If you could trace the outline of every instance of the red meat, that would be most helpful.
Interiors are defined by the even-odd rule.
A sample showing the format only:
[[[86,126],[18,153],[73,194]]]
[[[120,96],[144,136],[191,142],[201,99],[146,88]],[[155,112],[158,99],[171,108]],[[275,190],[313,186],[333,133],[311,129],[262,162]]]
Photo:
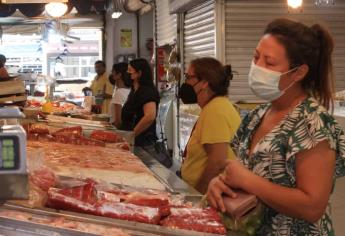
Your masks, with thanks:
[[[77,189],[75,193],[70,193],[71,196],[66,195],[63,193],[58,189],[50,188],[48,192],[48,197],[47,206],[56,209],[66,210],[84,213],[92,214],[96,214],[96,209],[95,204],[93,204],[80,200],[78,200],[84,198],[77,194]],[[78,199],[74,197],[73,196],[73,195],[77,195]]]
[[[91,133],[90,138],[93,139],[109,143],[113,143],[124,142],[124,141],[121,136],[113,132],[109,132],[105,131],[96,130]]]
[[[53,135],[60,134],[73,134],[81,136],[82,134],[82,127],[80,126],[75,126],[73,127],[69,127],[60,129],[53,133]]]
[[[28,135],[38,134],[39,135],[45,135],[49,134],[49,130],[46,126],[39,124],[26,124],[24,125],[23,126],[23,127]]]
[[[124,196],[124,202],[129,203],[140,206],[145,206],[158,208],[160,213],[162,216],[166,216],[170,214],[170,200],[168,194],[166,194],[162,193],[158,194],[134,192]]]
[[[84,185],[70,188],[66,188],[59,191],[57,192],[59,193],[66,196],[72,197],[78,200],[94,204],[97,200],[95,189],[94,187],[95,183],[90,181]]]
[[[134,221],[142,223],[153,224],[158,224],[161,218],[161,216],[158,208],[147,207],[143,206],[138,206],[133,204],[125,203],[116,203],[104,202],[97,207],[97,215],[104,216],[123,220]]]
[[[30,180],[43,191],[48,191],[49,189],[50,188],[55,186],[57,182],[57,178],[53,172],[47,168],[43,168],[43,169],[32,171],[34,172],[30,173]]]
[[[81,135],[73,133],[55,133],[53,139],[49,140],[55,142],[69,144],[78,145],[82,145],[101,146],[105,147],[105,143],[101,141],[89,139]]]
[[[216,210],[209,208],[204,209],[198,208],[171,208],[171,215],[161,221],[160,225],[172,228],[177,228],[196,231],[208,233],[220,234],[222,235],[226,234],[226,227],[222,224],[221,219]]]

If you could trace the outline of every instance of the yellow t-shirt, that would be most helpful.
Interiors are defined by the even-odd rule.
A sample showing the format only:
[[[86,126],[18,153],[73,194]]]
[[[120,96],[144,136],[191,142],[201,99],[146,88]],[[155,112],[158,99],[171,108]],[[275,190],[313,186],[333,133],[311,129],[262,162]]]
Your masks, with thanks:
[[[196,186],[207,165],[207,154],[203,146],[204,144],[229,143],[233,138],[235,133],[240,125],[241,119],[237,111],[227,97],[215,97],[203,108],[191,137],[187,145],[187,152],[186,157],[182,165],[181,172],[183,180],[187,182],[190,185],[194,187]],[[228,151],[228,159],[234,159],[235,155],[229,144]]]
[[[90,87],[92,91],[93,96],[96,96],[99,92],[104,93],[111,95],[113,94],[114,87],[110,82],[108,78],[108,74],[106,73],[102,74],[104,75],[99,76],[97,75],[93,81]],[[111,98],[107,99],[104,99],[102,106],[102,113],[107,114],[109,113],[109,107],[111,100]]]

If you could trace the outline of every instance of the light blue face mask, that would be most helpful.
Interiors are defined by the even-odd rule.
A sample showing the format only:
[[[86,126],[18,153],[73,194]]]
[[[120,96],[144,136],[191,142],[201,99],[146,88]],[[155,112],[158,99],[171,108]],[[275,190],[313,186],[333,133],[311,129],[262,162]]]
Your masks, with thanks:
[[[283,90],[279,90],[279,83],[281,76],[299,68],[296,67],[284,73],[274,71],[258,66],[252,61],[252,62],[249,74],[249,86],[254,94],[260,98],[271,102],[277,99],[283,95],[287,89],[289,89],[295,82],[291,83],[288,87]]]

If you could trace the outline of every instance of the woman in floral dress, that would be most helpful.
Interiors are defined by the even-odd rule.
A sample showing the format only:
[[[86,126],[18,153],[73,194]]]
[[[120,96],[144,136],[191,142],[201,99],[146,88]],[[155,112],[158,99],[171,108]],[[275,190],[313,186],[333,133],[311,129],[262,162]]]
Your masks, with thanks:
[[[269,24],[256,48],[249,75],[249,86],[257,96],[270,102],[257,108],[244,118],[232,146],[237,152],[238,161],[229,161],[224,173],[211,181],[207,195],[208,201],[212,206],[221,210],[225,210],[221,195],[226,194],[235,199],[236,195],[231,189],[241,189],[257,196],[264,205],[263,223],[256,235],[334,235],[330,213],[329,199],[335,183],[335,179],[345,175],[345,135],[335,120],[328,112],[333,103],[332,97],[333,91],[332,65],[331,56],[333,49],[333,40],[329,33],[318,24],[309,27],[300,23],[285,19],[277,19]]]

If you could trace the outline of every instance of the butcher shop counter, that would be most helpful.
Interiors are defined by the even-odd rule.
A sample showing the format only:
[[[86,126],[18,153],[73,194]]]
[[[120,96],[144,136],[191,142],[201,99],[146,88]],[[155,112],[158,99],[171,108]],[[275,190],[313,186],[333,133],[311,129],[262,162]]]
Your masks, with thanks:
[[[30,232],[24,235],[79,235],[78,231],[86,232],[92,235],[122,235],[122,234],[102,234],[98,232],[121,229],[128,233],[123,235],[211,235],[194,231],[189,231],[178,229],[170,224],[174,222],[176,216],[180,216],[178,223],[187,215],[181,217],[181,213],[204,217],[204,210],[196,205],[192,208],[188,208],[184,203],[178,204],[174,199],[182,197],[189,202],[195,203],[200,201],[201,195],[153,158],[143,149],[135,147],[133,151],[135,156],[129,152],[106,147],[77,145],[41,140],[31,140],[27,145],[28,160],[34,161],[39,163],[42,159],[49,169],[37,169],[39,172],[31,170],[31,183],[42,189],[49,189],[48,194],[50,202],[47,209],[47,204],[31,205],[22,204],[15,201],[8,202],[0,207],[0,234],[11,235],[19,235],[23,232]],[[80,213],[70,212],[69,208],[65,212],[55,205],[51,205],[52,201],[61,201],[72,204],[72,209],[89,204],[83,201],[80,206],[74,204],[78,197],[74,195],[62,195],[75,193],[76,190],[80,194],[90,194],[80,199],[91,199],[92,195],[97,203],[92,202],[92,212]],[[167,204],[166,192],[170,193],[172,210],[167,218],[163,205],[152,206],[146,205],[133,205],[136,200],[144,201],[149,200],[144,204],[151,204],[149,199],[157,199],[159,204]],[[105,178],[110,185],[86,180],[82,183],[78,179],[76,184],[65,186],[65,182],[71,184],[69,178],[78,178],[79,174],[83,178],[93,178],[83,173],[93,173],[93,176]],[[148,186],[147,180],[158,182],[152,186],[163,186],[161,194],[157,189],[152,192]],[[216,211],[207,210],[206,214],[214,219]],[[51,170],[59,177],[59,182],[50,174]],[[141,172],[129,174],[125,171],[139,170]],[[191,224],[195,227],[204,227],[204,223],[195,223],[199,226]],[[83,168],[86,172],[72,173],[75,171]],[[134,189],[128,182],[142,188]],[[27,134],[31,134],[33,127],[29,127]],[[204,228],[203,232],[225,232],[223,231],[208,231]],[[35,129],[42,131],[44,127],[40,126]],[[66,159],[69,166],[57,164],[65,163]],[[105,169],[97,170],[100,166],[105,166]],[[123,163],[126,168],[119,168]],[[104,196],[107,202],[102,202]],[[46,187],[47,184],[55,187]],[[83,131],[88,130],[83,126]],[[69,202],[72,197],[74,202]],[[214,227],[213,220],[210,224]],[[74,128],[63,129],[65,131]],[[67,175],[71,172],[72,176]],[[71,167],[75,169],[67,169]],[[113,182],[115,178],[117,182]]]
[[[165,188],[168,192],[173,193],[179,193],[185,195],[188,200],[193,201],[197,201],[201,199],[201,194],[194,189],[177,176],[175,173],[161,164],[153,157],[143,149],[139,147],[134,147],[134,133],[129,131],[123,131],[115,129],[113,126],[97,126],[85,124],[79,124],[83,129],[83,131],[88,137],[92,131],[97,130],[103,130],[113,132],[115,132],[121,136],[129,143],[131,152],[133,152],[149,169],[158,180]],[[74,123],[64,122],[40,121],[39,124],[45,124],[51,127],[58,128],[63,128],[78,125]],[[22,121],[22,124],[36,122],[38,121],[28,119]]]

